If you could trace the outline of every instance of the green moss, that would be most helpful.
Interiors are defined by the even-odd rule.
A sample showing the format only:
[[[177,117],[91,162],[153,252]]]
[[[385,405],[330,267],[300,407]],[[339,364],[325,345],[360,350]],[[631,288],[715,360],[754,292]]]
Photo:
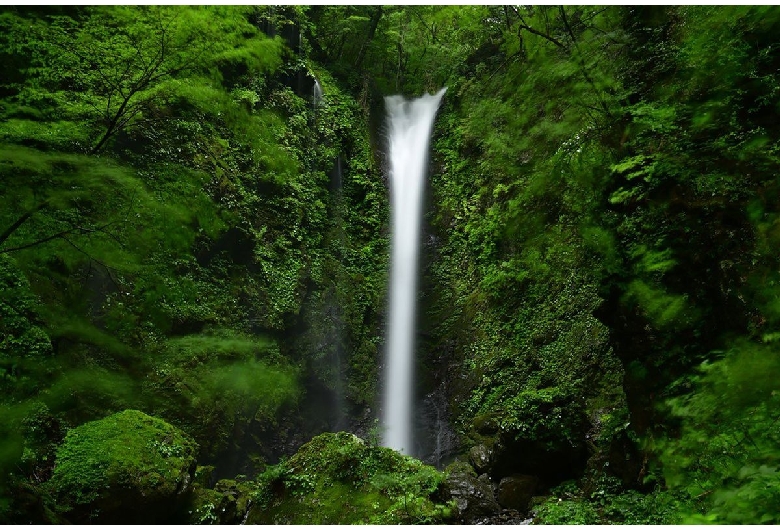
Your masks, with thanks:
[[[53,474],[46,487],[56,501],[58,510],[76,522],[92,520],[99,521],[111,521],[123,510],[132,509],[123,520],[164,518],[165,509],[159,512],[150,508],[145,514],[139,507],[158,508],[166,503],[171,507],[176,496],[188,489],[194,469],[197,446],[187,435],[165,422],[135,410],[126,410],[103,419],[87,423],[71,430],[57,452],[57,461]]]
[[[200,486],[203,488],[207,488],[211,482],[212,478],[215,468],[215,466],[197,466],[194,477],[193,484],[196,486]]]
[[[196,472],[196,482],[187,511],[187,515],[182,519],[191,524],[238,524],[242,522],[248,510],[257,491],[255,483],[224,479],[217,482],[213,489],[208,488],[197,482],[198,475]]]
[[[260,478],[256,508],[250,512],[248,522],[262,524],[384,524],[441,522],[451,516],[451,507],[440,498],[440,486],[445,476],[431,467],[386,448],[371,446],[351,433],[322,434],[303,446],[290,460],[270,469]]]
[[[210,489],[196,486],[193,494],[190,508],[188,511],[188,520],[190,524],[220,524],[219,513],[219,507],[223,500],[223,496],[220,492]]]

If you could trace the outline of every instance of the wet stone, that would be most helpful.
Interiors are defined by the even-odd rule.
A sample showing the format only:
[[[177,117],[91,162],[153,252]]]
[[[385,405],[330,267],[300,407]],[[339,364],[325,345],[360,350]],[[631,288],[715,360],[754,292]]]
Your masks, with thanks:
[[[469,462],[478,474],[485,473],[490,468],[492,453],[485,445],[481,444],[471,448],[469,452]]]
[[[535,476],[517,474],[502,478],[498,486],[498,502],[504,508],[517,510],[523,512],[527,511],[532,498],[535,492],[538,480]]]
[[[494,496],[492,484],[487,480],[476,477],[472,470],[467,471],[459,467],[455,469],[451,469],[447,481],[447,487],[458,508],[459,518],[462,522],[471,523],[478,519],[498,514],[501,509]]]

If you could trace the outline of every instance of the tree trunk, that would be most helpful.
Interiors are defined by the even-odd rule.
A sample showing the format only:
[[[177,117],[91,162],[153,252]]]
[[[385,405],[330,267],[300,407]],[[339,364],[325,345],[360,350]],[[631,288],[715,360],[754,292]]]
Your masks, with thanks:
[[[377,28],[383,13],[383,9],[382,6],[377,6],[376,9],[372,15],[370,21],[369,33],[361,48],[355,63],[355,67],[359,68],[365,57],[367,49],[374,37]]]

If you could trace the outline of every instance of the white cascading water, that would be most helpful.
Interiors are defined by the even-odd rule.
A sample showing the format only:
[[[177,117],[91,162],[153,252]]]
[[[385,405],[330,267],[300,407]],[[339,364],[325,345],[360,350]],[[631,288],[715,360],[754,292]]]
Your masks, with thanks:
[[[383,445],[407,454],[413,452],[412,423],[415,306],[416,307],[419,243],[424,185],[427,170],[428,146],[435,116],[442,97],[446,91],[446,87],[434,95],[428,95],[409,101],[398,95],[384,98],[388,119],[391,213],[392,224],[389,317],[383,407]]]
[[[323,97],[323,92],[321,86],[316,78],[313,87],[313,105],[316,109]]]

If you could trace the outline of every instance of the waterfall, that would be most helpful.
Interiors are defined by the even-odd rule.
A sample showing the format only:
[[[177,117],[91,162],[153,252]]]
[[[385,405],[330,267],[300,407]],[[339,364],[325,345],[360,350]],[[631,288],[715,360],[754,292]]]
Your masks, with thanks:
[[[344,379],[343,360],[346,349],[346,329],[339,291],[339,287],[349,284],[345,272],[344,254],[348,244],[344,228],[344,202],[342,186],[343,169],[341,156],[337,156],[330,175],[332,196],[332,206],[334,226],[336,233],[334,244],[337,246],[333,254],[337,258],[338,263],[332,287],[328,292],[329,303],[331,304],[331,320],[333,324],[334,337],[332,342],[334,346],[332,358],[333,372],[333,385],[335,413],[335,423],[332,430],[340,431],[348,428],[348,422]]]
[[[315,77],[313,88],[313,97],[312,102],[315,109],[319,106],[320,101],[321,101],[323,96],[323,92],[321,86]]]
[[[383,444],[406,454],[413,452],[412,422],[414,344],[414,330],[418,267],[419,241],[425,175],[427,170],[428,146],[435,116],[446,87],[434,95],[425,95],[409,102],[401,96],[390,96],[385,98],[388,122],[391,212],[392,224],[389,317],[383,407]]]

